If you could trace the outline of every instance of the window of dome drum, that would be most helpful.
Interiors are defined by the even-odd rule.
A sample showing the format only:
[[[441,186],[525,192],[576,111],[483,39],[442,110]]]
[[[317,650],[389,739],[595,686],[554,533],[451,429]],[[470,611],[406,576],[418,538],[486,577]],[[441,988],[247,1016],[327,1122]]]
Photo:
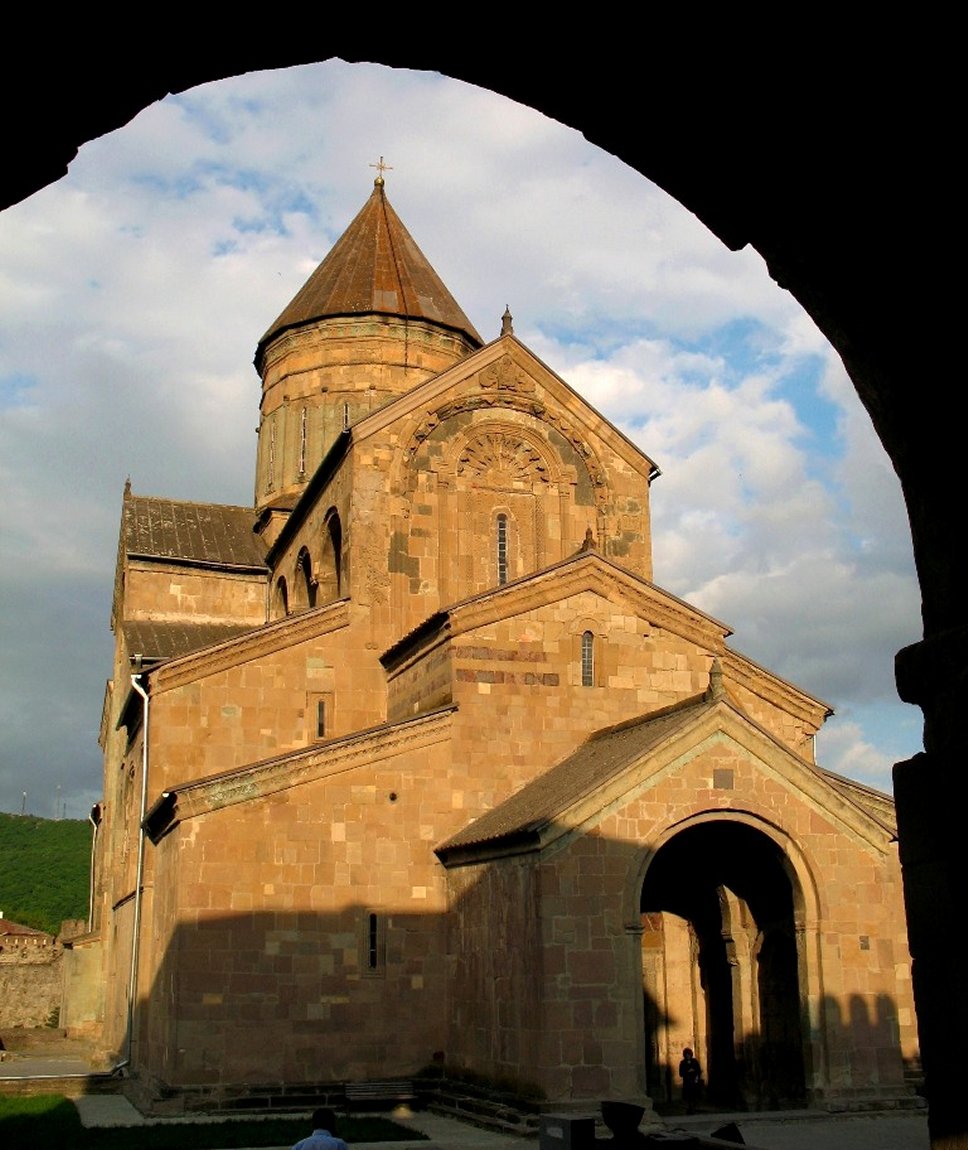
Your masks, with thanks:
[[[497,531],[497,555],[498,585],[505,585],[508,580],[508,530],[507,515],[499,514],[496,521]]]

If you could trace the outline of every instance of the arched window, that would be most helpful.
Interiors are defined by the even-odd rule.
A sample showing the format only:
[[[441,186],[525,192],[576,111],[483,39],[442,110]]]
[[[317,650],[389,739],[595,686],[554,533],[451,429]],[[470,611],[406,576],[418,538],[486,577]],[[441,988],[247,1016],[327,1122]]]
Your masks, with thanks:
[[[274,601],[274,611],[273,613],[275,618],[283,618],[287,617],[289,613],[288,596],[288,588],[286,580],[284,576],[280,576],[276,583]]]
[[[581,636],[581,683],[584,688],[594,686],[594,635],[590,630],[586,630]]]
[[[508,561],[508,519],[506,514],[500,513],[496,519],[497,570],[498,580],[498,585],[503,585],[507,583],[509,566]]]
[[[326,522],[333,559],[335,582],[335,596],[339,597],[342,590],[342,571],[341,567],[342,555],[342,536],[341,521],[338,513],[334,512],[328,518]]]
[[[308,416],[307,408],[305,406],[301,409],[300,422],[300,435],[299,458],[298,472],[300,477],[304,475],[306,470],[307,448]]]
[[[316,607],[317,584],[313,576],[312,563],[308,550],[303,548],[297,560],[297,581],[299,588],[299,606],[303,609]]]
[[[266,490],[271,492],[275,485],[275,463],[276,441],[276,421],[274,417],[271,417],[269,436]]]

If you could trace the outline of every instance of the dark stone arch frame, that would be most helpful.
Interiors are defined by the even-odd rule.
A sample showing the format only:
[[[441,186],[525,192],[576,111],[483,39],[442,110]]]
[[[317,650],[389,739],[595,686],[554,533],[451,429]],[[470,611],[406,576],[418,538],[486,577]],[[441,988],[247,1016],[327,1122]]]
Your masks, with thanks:
[[[11,37],[43,44],[44,100],[26,96],[22,76],[7,73],[3,95],[10,117],[6,152],[13,160],[0,175],[0,208],[61,177],[81,142],[117,128],[163,95],[256,68],[282,67],[332,58],[440,71],[522,101],[578,129],[670,192],[734,250],[751,243],[763,256],[774,279],[796,296],[840,354],[900,478],[911,526],[923,604],[924,640],[900,653],[897,667],[900,696],[925,711],[925,752],[894,770],[915,985],[934,1146],[964,1145],[968,1130],[959,1095],[968,1073],[968,997],[962,988],[959,949],[950,944],[949,925],[962,916],[959,821],[968,789],[962,766],[966,737],[957,704],[966,674],[964,627],[957,612],[963,579],[949,509],[956,493],[957,419],[945,419],[949,367],[940,362],[948,327],[927,316],[921,299],[935,297],[934,253],[948,249],[947,165],[942,31],[916,16],[872,37],[868,28],[798,28],[795,51],[735,19],[727,29],[650,26],[648,42],[589,24],[551,50],[538,51],[540,33],[516,17],[498,52],[454,49],[446,28],[404,26],[381,40],[369,29],[319,30],[316,37],[229,38],[171,24],[153,31],[152,55],[107,35],[87,13],[83,28],[10,28]],[[914,67],[930,58],[929,73]]]

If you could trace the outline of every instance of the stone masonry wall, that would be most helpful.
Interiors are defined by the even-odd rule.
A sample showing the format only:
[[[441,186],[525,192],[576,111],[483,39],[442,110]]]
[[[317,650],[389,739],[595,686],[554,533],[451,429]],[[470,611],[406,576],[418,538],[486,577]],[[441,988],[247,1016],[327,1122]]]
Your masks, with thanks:
[[[62,994],[62,967],[60,951],[48,952],[42,955],[19,957],[0,956],[0,1027],[40,1027],[48,1024],[60,1009]]]
[[[160,1081],[185,1085],[325,1081],[410,1075],[447,1043],[448,968],[445,875],[431,848],[440,836],[463,823],[460,771],[451,771],[449,745],[444,743],[301,786],[185,821],[153,847],[156,902],[149,936],[159,941],[144,952],[145,992],[168,1021],[149,1036],[146,1067]]]

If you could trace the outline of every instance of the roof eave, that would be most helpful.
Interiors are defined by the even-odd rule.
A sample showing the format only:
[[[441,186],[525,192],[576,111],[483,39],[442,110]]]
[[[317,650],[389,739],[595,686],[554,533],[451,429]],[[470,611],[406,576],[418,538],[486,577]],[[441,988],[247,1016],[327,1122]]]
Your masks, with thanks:
[[[539,852],[545,846],[538,826],[516,831],[478,843],[466,843],[451,847],[445,843],[434,849],[435,853],[443,865],[449,869],[471,865],[477,865],[501,859]]]

